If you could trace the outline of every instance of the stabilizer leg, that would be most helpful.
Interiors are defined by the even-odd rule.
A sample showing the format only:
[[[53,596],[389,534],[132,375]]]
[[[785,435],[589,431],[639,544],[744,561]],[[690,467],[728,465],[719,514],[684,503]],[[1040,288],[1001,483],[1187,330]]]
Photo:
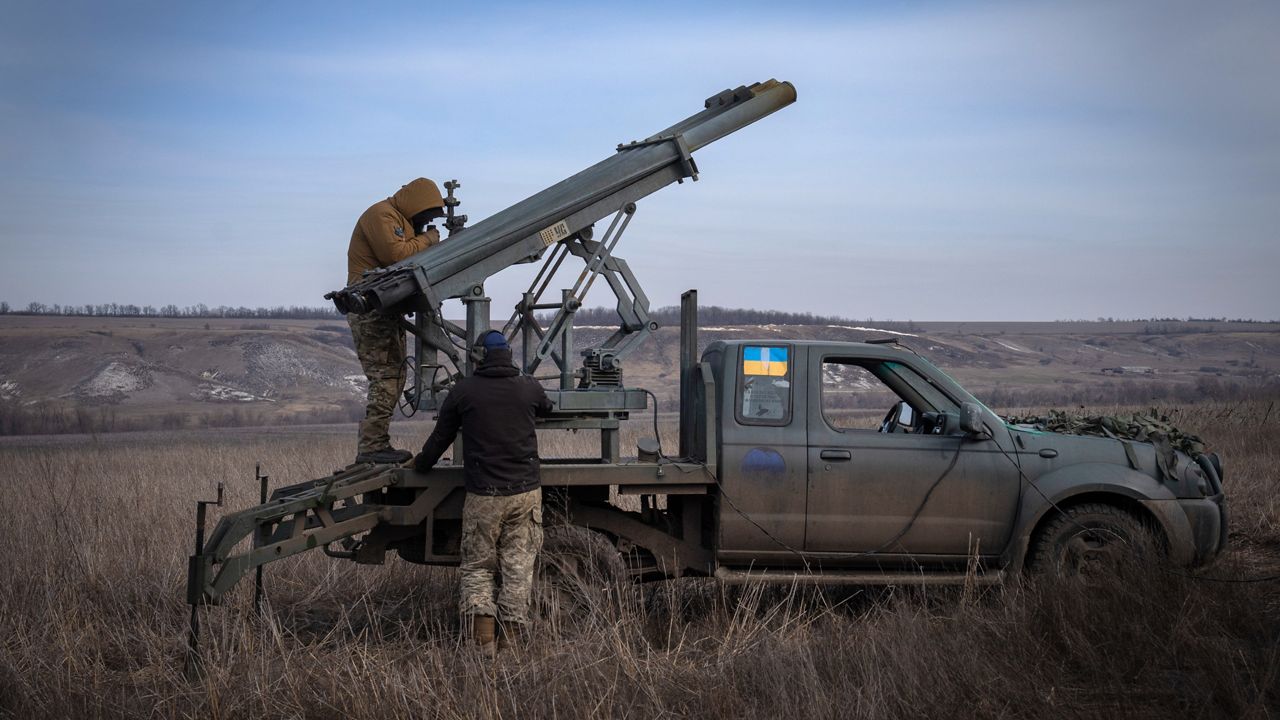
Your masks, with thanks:
[[[396,466],[361,464],[343,469],[328,477],[278,489],[270,501],[258,506],[222,516],[205,543],[203,537],[203,505],[198,508],[199,539],[197,553],[191,557],[188,581],[188,601],[194,604],[214,604],[247,573],[268,563],[369,531],[378,524],[382,505],[362,501],[361,496],[372,497],[376,492],[398,482],[400,469]],[[248,537],[254,539],[250,549],[237,551],[237,546]]]
[[[199,587],[201,566],[198,560],[204,545],[206,518],[206,509],[208,505],[222,506],[224,501],[224,486],[221,482],[217,486],[217,496],[215,501],[196,501],[195,555],[189,559],[188,593],[188,602],[191,608],[190,614],[187,655],[183,673],[190,679],[198,677],[202,671],[199,653],[199,639],[200,635],[199,614],[200,605],[205,604],[205,599],[198,593],[192,593],[193,587]]]

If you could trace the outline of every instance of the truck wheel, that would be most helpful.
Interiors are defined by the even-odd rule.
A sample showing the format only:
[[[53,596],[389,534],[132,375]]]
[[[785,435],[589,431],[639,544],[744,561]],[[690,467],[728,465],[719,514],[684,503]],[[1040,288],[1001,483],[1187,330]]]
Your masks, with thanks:
[[[1161,556],[1159,544],[1149,529],[1134,515],[1118,507],[1101,503],[1085,503],[1069,507],[1052,517],[1033,539],[1030,555],[1030,569],[1034,572],[1050,573],[1071,577],[1096,577],[1113,574],[1124,562],[1149,562]]]
[[[602,608],[627,573],[621,556],[611,541],[603,535],[584,527],[572,525],[558,525],[546,528],[543,547],[536,566],[535,601],[543,617],[564,616],[582,617],[580,613]]]

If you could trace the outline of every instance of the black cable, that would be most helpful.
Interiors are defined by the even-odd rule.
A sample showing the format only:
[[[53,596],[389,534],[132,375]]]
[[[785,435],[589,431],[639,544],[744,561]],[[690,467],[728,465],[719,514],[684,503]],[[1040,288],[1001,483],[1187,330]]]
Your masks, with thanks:
[[[402,389],[398,404],[402,415],[406,418],[410,418],[417,414],[420,397],[415,397],[412,403],[404,397],[404,392]],[[401,376],[407,384],[411,370],[415,378],[420,374],[420,370],[416,367],[417,359],[413,356],[406,356],[401,364]],[[406,411],[406,407],[410,407],[412,411]],[[419,383],[415,380],[415,385]]]

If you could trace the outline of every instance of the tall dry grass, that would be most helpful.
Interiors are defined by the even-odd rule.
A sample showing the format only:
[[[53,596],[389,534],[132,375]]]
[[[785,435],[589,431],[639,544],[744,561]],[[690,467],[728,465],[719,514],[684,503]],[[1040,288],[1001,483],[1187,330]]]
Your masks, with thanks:
[[[1148,568],[1130,568],[1106,583],[1018,582],[990,590],[900,588],[867,590],[725,585],[706,579],[621,588],[589,613],[544,621],[532,641],[489,669],[459,637],[454,572],[391,561],[385,567],[362,567],[309,554],[268,567],[269,611],[259,619],[250,610],[248,582],[205,616],[204,678],[191,683],[182,675],[187,615],[182,592],[192,527],[192,499],[211,496],[215,481],[227,480],[229,507],[243,507],[257,501],[251,466],[260,459],[281,485],[324,474],[348,461],[353,439],[343,434],[181,433],[38,441],[0,444],[0,504],[9,513],[0,536],[0,714],[11,717],[858,717],[1269,717],[1280,711],[1280,598],[1276,584],[1206,583]],[[1261,423],[1265,405],[1175,407],[1180,424],[1201,433],[1224,454],[1233,513],[1232,550],[1212,572],[1219,577],[1276,571],[1280,550],[1275,433],[1280,417]],[[548,437],[564,453],[595,438]]]

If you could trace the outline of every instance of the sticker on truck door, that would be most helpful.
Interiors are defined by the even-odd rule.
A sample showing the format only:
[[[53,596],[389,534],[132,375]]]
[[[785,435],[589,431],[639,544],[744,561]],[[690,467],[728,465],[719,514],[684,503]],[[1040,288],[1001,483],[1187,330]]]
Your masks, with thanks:
[[[783,377],[787,376],[788,362],[788,347],[745,346],[743,354],[743,363],[742,372],[746,375],[753,375]]]
[[[791,377],[789,361],[789,346],[766,346],[744,345],[742,349],[741,366],[738,382],[738,405],[736,414],[738,422],[745,425],[763,425],[782,426],[790,423],[791,411]]]

